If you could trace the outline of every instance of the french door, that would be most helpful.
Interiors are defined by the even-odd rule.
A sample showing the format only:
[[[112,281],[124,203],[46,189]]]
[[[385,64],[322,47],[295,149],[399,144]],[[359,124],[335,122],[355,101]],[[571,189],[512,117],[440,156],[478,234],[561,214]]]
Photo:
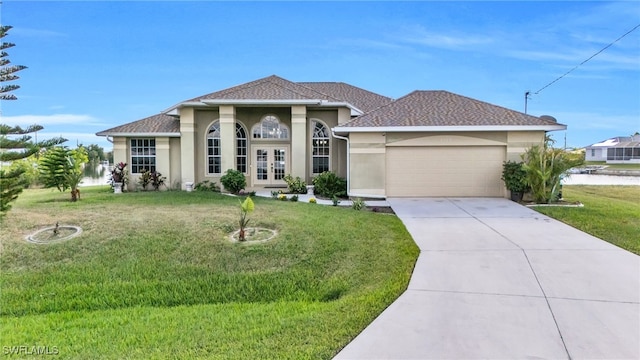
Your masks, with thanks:
[[[252,149],[253,162],[252,171],[253,184],[261,186],[277,185],[281,185],[285,184],[283,178],[289,171],[289,146],[285,145],[269,145],[265,146],[259,145],[254,145]]]

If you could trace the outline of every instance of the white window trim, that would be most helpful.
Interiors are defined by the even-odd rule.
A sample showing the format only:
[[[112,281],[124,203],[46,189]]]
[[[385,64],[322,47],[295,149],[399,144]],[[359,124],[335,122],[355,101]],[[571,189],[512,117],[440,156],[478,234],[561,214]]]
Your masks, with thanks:
[[[220,173],[210,172],[209,169],[209,161],[210,157],[217,157],[221,159],[221,154],[217,156],[213,155],[209,155],[209,139],[211,139],[209,135],[212,127],[217,123],[218,125],[218,132],[220,128],[220,122],[218,118],[209,124],[206,129],[205,136],[204,146],[205,154],[204,160],[205,164],[205,174],[208,176],[222,176],[222,168],[220,165]],[[220,151],[221,153],[221,144],[222,138],[218,138],[219,142]]]
[[[282,122],[279,117],[273,114],[267,114],[262,117],[260,121],[258,122],[252,127],[249,135],[252,140],[263,141],[286,141],[290,140],[291,134],[289,127]],[[286,137],[264,137],[262,130],[262,125],[265,119],[270,117],[274,118],[278,124],[278,128],[286,130]],[[254,132],[259,128],[260,130],[260,137],[254,137]]]
[[[250,145],[249,147],[250,134],[248,131],[246,126],[240,122],[236,121],[234,137],[235,145],[235,168],[238,169],[238,159],[244,156],[245,160],[245,170],[243,174],[249,174],[249,153]],[[238,127],[242,128],[245,134],[245,155],[238,155]]]
[[[310,165],[312,177],[313,176],[321,174],[314,172],[314,168],[313,163],[314,157],[316,157],[313,153],[314,145],[315,124],[316,122],[322,125],[328,133],[330,131],[330,127],[323,121],[319,119],[312,118],[310,122],[311,127],[309,125],[310,131],[310,161],[311,161]],[[332,144],[332,140],[330,134],[325,138],[328,142],[327,147],[328,145],[329,153],[327,156],[318,156],[318,157],[324,157],[328,158],[328,170],[331,171],[332,159],[332,151],[333,153]]]
[[[130,163],[131,174],[141,174],[141,172],[134,172],[134,166],[138,168],[145,165],[133,164],[133,157],[140,158],[154,158],[154,167],[157,172],[157,150],[155,142],[157,138],[153,137],[133,137],[129,139]],[[138,140],[145,140],[154,141],[154,147],[148,146],[149,149],[153,148],[153,155],[134,155],[133,150],[134,146],[130,144],[135,140],[137,144]],[[144,148],[144,145],[140,147],[136,144],[135,148]],[[142,168],[148,171],[153,171],[149,168]]]

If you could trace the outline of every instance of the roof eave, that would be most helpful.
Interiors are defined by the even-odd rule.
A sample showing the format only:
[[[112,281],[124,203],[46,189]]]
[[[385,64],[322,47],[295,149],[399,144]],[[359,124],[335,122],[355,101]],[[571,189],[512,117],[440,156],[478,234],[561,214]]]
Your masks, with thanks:
[[[496,125],[474,126],[392,126],[370,127],[351,127],[339,126],[332,129],[337,133],[355,133],[378,132],[464,132],[493,131],[553,131],[566,130],[568,126],[561,124],[554,125]]]
[[[172,132],[116,132],[104,131],[96,133],[97,136],[125,137],[180,137],[180,133]]]
[[[200,101],[204,104],[216,106],[223,105],[319,105],[323,102],[319,99],[204,99]]]
[[[320,105],[320,106],[325,107],[346,107],[350,109],[351,111],[351,115],[354,116],[359,116],[364,114],[364,111],[363,111],[349,103],[345,102],[338,102],[322,101]]]

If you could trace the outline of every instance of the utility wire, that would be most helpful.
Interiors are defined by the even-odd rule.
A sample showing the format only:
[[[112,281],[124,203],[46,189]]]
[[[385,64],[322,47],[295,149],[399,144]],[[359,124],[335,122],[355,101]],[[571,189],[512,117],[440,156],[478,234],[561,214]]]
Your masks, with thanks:
[[[543,90],[550,86],[578,68],[579,67],[587,62],[604,51],[623,38],[632,32],[640,27],[640,23],[633,28],[612,42],[594,54],[593,55],[562,75],[543,87],[534,93],[536,95],[540,93]],[[528,91],[526,95],[527,97],[530,93]]]

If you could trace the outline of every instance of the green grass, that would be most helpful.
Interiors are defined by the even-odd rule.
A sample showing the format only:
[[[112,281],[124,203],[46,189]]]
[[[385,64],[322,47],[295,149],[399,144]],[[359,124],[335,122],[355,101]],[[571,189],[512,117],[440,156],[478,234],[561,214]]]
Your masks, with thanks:
[[[608,164],[604,161],[586,161],[584,165],[602,165],[606,166],[606,169],[613,170],[640,170],[640,164],[631,164],[633,163],[626,164]]]
[[[640,186],[563,186],[563,197],[568,201],[578,201],[584,204],[584,208],[552,207],[535,207],[537,211],[564,222],[572,226],[636,254],[640,255]]]
[[[2,223],[0,275],[0,346],[36,345],[56,347],[61,357],[81,359],[162,358],[276,358],[280,359],[331,358],[406,289],[419,250],[396,216],[334,207],[257,198],[250,225],[275,229],[279,233],[273,241],[252,245],[232,243],[228,235],[238,227],[239,203],[237,198],[212,193],[161,192],[112,194],[104,187],[83,189],[81,202],[68,202],[68,195],[46,190],[26,190]],[[27,234],[56,223],[81,226],[84,232],[74,239],[50,245],[34,245],[23,240]]]

